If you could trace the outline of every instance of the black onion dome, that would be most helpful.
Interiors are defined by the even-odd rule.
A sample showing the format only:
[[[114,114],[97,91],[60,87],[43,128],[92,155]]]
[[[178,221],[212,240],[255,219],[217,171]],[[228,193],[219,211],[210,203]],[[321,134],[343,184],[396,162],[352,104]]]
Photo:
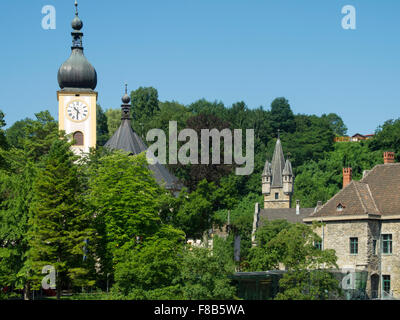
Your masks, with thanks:
[[[90,89],[94,90],[97,85],[97,73],[95,69],[89,62],[83,54],[82,50],[78,49],[73,49],[71,55],[67,61],[61,66],[58,72],[58,82],[61,89],[68,88],[75,88]]]
[[[84,56],[82,43],[83,33],[79,31],[83,28],[83,23],[78,14],[78,5],[75,1],[76,11],[75,17],[71,24],[74,30],[71,34],[73,39],[72,51],[70,56],[66,62],[61,66],[58,72],[58,82],[61,89],[69,88],[78,89],[89,89],[94,90],[97,85],[97,74],[95,69]]]

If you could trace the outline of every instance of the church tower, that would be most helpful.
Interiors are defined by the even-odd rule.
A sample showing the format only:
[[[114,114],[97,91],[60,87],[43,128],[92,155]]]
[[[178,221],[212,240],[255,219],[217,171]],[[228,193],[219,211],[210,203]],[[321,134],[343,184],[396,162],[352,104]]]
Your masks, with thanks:
[[[271,164],[267,159],[262,175],[262,193],[264,197],[264,209],[275,208],[290,208],[293,191],[294,178],[291,163],[289,159],[285,161],[280,138],[278,136]]]
[[[97,93],[95,90],[97,83],[97,74],[95,69],[89,62],[84,55],[82,42],[83,34],[81,30],[84,24],[78,15],[78,4],[75,0],[76,13],[72,23],[72,51],[70,56],[66,62],[61,66],[58,72],[58,82],[61,90],[57,91],[57,97],[59,104],[59,131],[64,130],[66,134],[70,134],[75,143],[72,149],[76,154],[87,153],[92,148],[96,147],[96,115]]]

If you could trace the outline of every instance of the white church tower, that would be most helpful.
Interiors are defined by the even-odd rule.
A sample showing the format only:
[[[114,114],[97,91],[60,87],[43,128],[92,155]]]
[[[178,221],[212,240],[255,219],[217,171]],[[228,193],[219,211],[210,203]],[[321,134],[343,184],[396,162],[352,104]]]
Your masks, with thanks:
[[[96,115],[97,93],[95,90],[97,83],[97,74],[95,69],[89,62],[84,55],[82,42],[83,34],[81,30],[84,24],[78,15],[78,5],[75,1],[76,11],[75,17],[72,22],[72,51],[70,56],[66,62],[61,66],[58,72],[58,82],[61,90],[57,91],[57,98],[59,102],[59,130],[65,131],[76,142],[72,148],[75,154],[88,153],[90,149],[96,147]]]

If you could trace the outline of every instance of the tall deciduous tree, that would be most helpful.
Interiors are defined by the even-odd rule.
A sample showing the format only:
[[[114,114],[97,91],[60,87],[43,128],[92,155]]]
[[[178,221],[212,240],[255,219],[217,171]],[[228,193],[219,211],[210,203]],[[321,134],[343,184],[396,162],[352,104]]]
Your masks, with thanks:
[[[133,127],[140,136],[145,137],[145,128],[146,124],[150,121],[153,116],[159,112],[159,108],[158,93],[156,89],[152,87],[141,87],[136,90],[131,92],[132,110],[131,114]]]
[[[158,230],[161,222],[158,216],[158,198],[164,191],[160,188],[148,167],[146,158],[143,154],[138,156],[131,156],[121,151],[116,151],[99,159],[96,164],[90,169],[88,182],[89,190],[87,199],[95,218],[96,229],[101,238],[96,245],[97,254],[100,259],[102,273],[105,278],[108,273],[113,275],[113,267],[116,263],[115,258],[116,252],[125,245],[129,246],[137,240],[144,241]]]
[[[90,227],[90,218],[84,207],[83,194],[80,185],[78,168],[75,163],[76,157],[70,150],[70,145],[65,138],[55,139],[51,146],[48,154],[43,161],[43,167],[39,172],[33,188],[33,199],[31,207],[32,215],[30,221],[32,227],[29,232],[29,240],[30,248],[29,257],[36,276],[32,277],[37,280],[37,275],[41,273],[43,267],[47,265],[54,266],[57,273],[56,282],[58,300],[60,297],[62,288],[71,284],[79,286],[94,284],[86,277],[89,271],[83,260],[85,245],[93,240],[93,231]]]
[[[232,255],[229,251],[230,247],[225,247],[222,239],[216,239],[213,251],[207,248],[196,248],[198,247],[188,248],[184,253],[180,272],[177,277],[176,282],[181,284],[183,298],[190,300],[220,300],[233,299],[235,294],[235,287],[231,285],[231,281],[228,277],[234,273],[234,265]]]
[[[106,114],[104,113],[100,105],[97,105],[96,109],[97,117],[96,115],[97,120],[96,124],[97,134],[97,145],[99,146],[103,146],[107,141],[109,137],[107,118]]]
[[[285,132],[294,132],[296,125],[295,127],[294,115],[292,111],[289,103],[287,99],[282,97],[280,98],[276,98],[271,104],[271,111],[270,109],[271,114],[270,119],[271,117],[271,125],[275,134],[277,134],[278,129]]]

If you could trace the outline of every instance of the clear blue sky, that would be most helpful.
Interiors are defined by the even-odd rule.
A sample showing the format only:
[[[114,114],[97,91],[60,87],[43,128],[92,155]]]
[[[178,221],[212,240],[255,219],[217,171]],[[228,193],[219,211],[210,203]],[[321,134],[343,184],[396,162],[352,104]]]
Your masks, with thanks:
[[[79,0],[80,16],[83,21],[85,54],[98,72],[99,102],[104,109],[119,107],[124,83],[128,82],[130,90],[142,86],[152,86],[158,89],[160,100],[174,100],[187,104],[201,98],[223,101],[228,106],[243,99],[250,108],[262,106],[268,108],[275,97],[283,96],[289,99],[294,113],[318,114],[334,112],[342,116],[351,133],[372,133],[385,119],[400,118],[400,0],[360,0],[356,1],[322,0],[115,0]],[[56,95],[58,67],[69,57],[71,44],[70,23],[74,15],[74,0],[2,0],[0,4],[0,29],[1,39],[0,62],[0,108],[5,112],[8,125],[25,117],[33,117],[34,113],[47,109],[56,117],[58,112]],[[344,30],[341,26],[341,7],[353,4],[357,11],[357,30]],[[57,11],[56,30],[43,30],[41,26],[43,5],[54,5]]]

